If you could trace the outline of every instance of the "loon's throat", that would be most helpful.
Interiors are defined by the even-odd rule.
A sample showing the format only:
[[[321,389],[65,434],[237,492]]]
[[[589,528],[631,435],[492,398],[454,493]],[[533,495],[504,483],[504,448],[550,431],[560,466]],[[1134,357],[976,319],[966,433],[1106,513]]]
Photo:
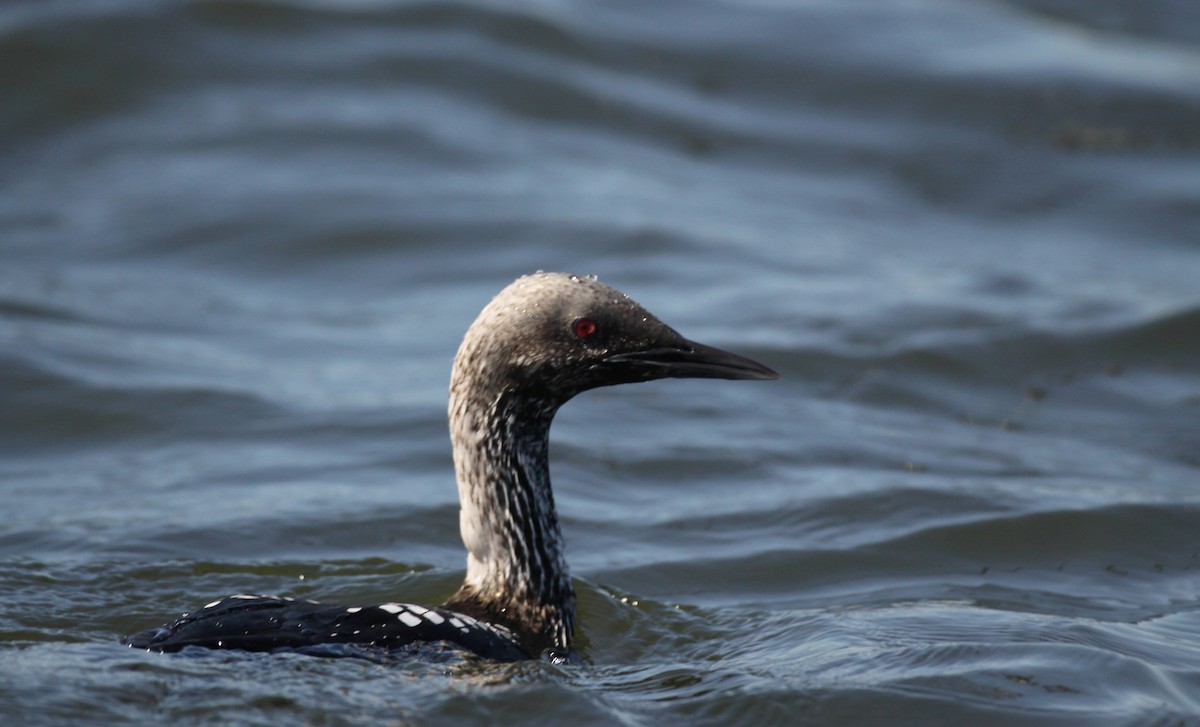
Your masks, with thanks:
[[[452,393],[450,409],[451,434],[461,504],[460,530],[468,552],[468,566],[463,588],[445,605],[506,626],[517,633],[522,645],[536,652],[548,647],[569,649],[574,617],[574,594],[570,580],[550,482],[548,459],[548,432],[556,407],[507,392],[490,396],[469,388]]]

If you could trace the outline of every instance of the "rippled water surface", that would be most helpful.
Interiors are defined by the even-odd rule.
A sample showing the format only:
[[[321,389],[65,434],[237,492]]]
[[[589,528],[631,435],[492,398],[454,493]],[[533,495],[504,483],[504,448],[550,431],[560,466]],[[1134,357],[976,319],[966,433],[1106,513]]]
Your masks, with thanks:
[[[0,720],[6,724],[135,723],[1172,725],[1200,723],[1200,6],[1190,0],[1040,0],[531,2],[13,0],[0,7],[0,586]],[[553,433],[553,476],[580,602],[580,665],[493,665],[454,658],[390,661],[215,653],[157,656],[120,647],[117,638],[232,592],[276,593],[336,602],[438,601],[454,591],[465,569],[444,411],[450,359],[473,315],[510,279],[538,268],[600,274],[690,337],[759,358],[784,374],[780,382],[671,381],[590,392],[562,410]]]

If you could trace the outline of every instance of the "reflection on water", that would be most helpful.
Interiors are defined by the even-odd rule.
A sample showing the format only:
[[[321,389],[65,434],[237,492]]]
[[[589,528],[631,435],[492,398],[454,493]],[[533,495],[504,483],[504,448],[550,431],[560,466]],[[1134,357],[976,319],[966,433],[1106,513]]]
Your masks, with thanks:
[[[1200,214],[1200,16],[1193,2],[803,3],[710,2],[485,4],[300,1],[22,2],[0,8],[0,483],[9,523],[1,534],[2,713],[11,723],[131,721],[323,721],[785,724],[1170,724],[1200,719],[1197,602]],[[759,358],[785,375],[768,386],[673,381],[589,393],[562,410],[552,438],[556,494],[579,592],[582,665],[387,662],[228,654],[164,657],[121,650],[116,638],[222,595],[249,590],[344,602],[439,601],[458,587],[464,562],[444,419],[446,381],[457,340],[483,304],[513,277],[539,268],[598,274],[691,336]]]

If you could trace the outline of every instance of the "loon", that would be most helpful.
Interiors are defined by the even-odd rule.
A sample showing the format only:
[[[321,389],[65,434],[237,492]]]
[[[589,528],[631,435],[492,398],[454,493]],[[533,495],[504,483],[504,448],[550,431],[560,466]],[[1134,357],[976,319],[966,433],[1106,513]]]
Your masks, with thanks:
[[[747,358],[687,340],[622,293],[589,276],[540,272],[513,281],[486,306],[467,332],[454,360],[448,411],[460,505],[460,531],[469,555],[463,586],[438,608],[396,602],[372,606],[335,606],[284,597],[237,595],[217,600],[166,625],[124,637],[121,641],[132,648],[171,653],[189,647],[338,655],[340,647],[365,647],[393,651],[440,644],[500,662],[543,657],[556,661],[569,658],[575,626],[575,595],[569,575],[549,477],[548,438],[551,422],[559,407],[577,394],[597,387],[667,378],[777,379],[775,371]]]

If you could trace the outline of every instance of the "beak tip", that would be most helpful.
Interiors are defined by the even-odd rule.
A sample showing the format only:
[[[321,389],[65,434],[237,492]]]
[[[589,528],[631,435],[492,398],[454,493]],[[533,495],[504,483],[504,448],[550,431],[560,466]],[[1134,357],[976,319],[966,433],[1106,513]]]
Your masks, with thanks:
[[[777,380],[781,378],[780,374],[774,370],[764,365],[758,364],[756,368],[746,369],[743,376],[739,377],[749,380]]]

